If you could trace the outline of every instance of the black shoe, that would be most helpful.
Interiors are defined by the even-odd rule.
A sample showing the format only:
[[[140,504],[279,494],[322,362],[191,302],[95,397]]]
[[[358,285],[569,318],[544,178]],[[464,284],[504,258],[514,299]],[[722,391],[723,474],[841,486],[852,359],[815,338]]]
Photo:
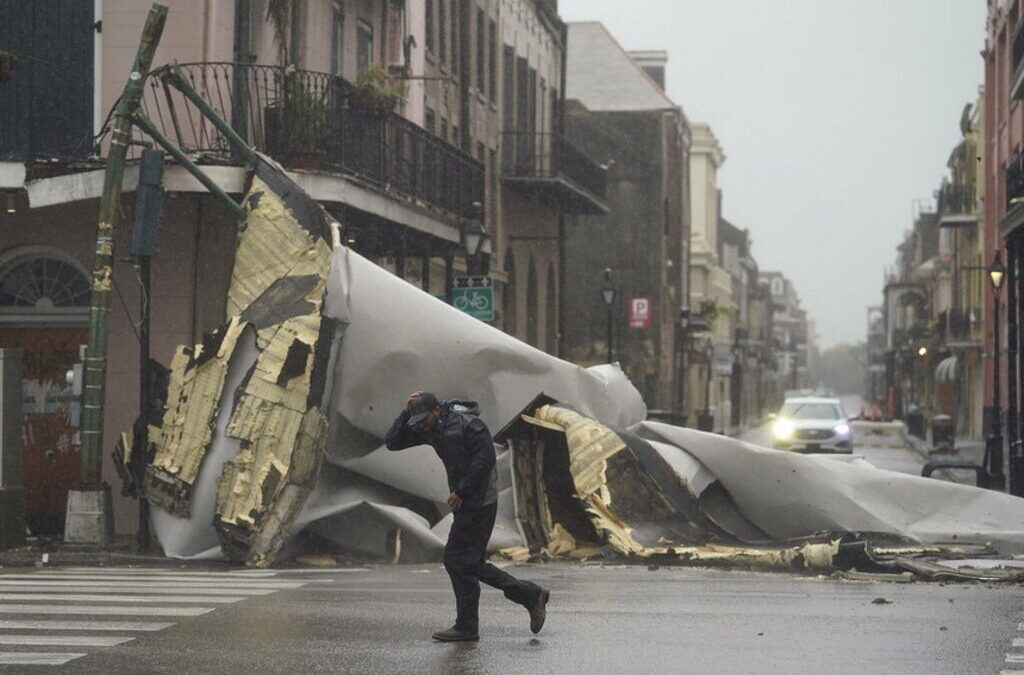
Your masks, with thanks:
[[[537,599],[529,609],[530,617],[530,630],[535,634],[539,633],[544,624],[546,616],[546,605],[550,596],[549,590],[542,589]]]
[[[448,642],[479,641],[479,636],[477,632],[472,632],[463,630],[455,627],[449,629],[436,631],[432,636],[435,641]]]

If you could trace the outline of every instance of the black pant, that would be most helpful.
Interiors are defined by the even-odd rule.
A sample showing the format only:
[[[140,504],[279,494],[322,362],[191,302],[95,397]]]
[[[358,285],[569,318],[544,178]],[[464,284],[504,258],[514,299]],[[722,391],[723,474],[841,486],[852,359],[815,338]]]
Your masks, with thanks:
[[[478,610],[481,581],[504,592],[505,598],[528,607],[537,600],[541,591],[540,587],[533,583],[519,580],[491,564],[485,561],[487,545],[495,522],[497,507],[495,503],[474,509],[460,508],[454,512],[454,520],[444,553],[444,565],[449,575],[456,598],[457,618],[455,628],[474,633],[478,632]]]

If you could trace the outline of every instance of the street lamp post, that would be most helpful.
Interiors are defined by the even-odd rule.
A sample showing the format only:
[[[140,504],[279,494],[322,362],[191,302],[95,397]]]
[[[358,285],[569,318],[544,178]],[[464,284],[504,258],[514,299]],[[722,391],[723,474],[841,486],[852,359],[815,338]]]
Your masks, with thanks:
[[[607,362],[612,363],[613,354],[612,349],[612,318],[612,307],[615,299],[616,291],[611,279],[611,268],[605,268],[605,278],[601,293],[603,299],[606,305],[607,317]]]
[[[989,487],[1001,491],[1005,490],[1005,476],[1003,472],[1003,450],[1001,398],[1000,345],[1000,290],[1007,271],[1002,263],[1000,252],[996,251],[994,259],[988,271],[993,291],[993,327],[993,340],[994,344],[993,361],[993,393],[994,415],[992,431],[987,438],[986,454],[989,460]]]
[[[688,374],[688,344],[689,337],[688,333],[690,316],[690,310],[688,306],[682,306],[680,309],[678,322],[679,322],[681,341],[680,370],[679,378],[680,384],[680,426],[685,426],[686,422],[686,390]]]
[[[712,364],[714,357],[714,345],[712,339],[708,338],[705,344],[706,370],[704,401],[704,406],[698,418],[698,429],[702,431],[713,431],[714,424],[713,417],[710,410],[710,395],[712,375]]]

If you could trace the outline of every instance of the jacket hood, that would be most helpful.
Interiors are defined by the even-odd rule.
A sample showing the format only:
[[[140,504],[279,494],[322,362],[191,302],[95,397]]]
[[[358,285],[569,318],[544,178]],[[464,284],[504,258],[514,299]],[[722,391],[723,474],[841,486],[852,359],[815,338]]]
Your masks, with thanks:
[[[480,416],[480,407],[478,403],[474,401],[465,401],[457,399],[447,399],[441,402],[442,416],[446,416],[449,412],[453,411],[469,415]]]

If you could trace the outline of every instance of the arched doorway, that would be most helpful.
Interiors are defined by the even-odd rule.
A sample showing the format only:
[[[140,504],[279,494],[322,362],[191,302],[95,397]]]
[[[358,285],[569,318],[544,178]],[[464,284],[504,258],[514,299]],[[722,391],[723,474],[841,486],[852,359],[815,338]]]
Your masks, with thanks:
[[[539,347],[538,334],[538,289],[536,265],[533,257],[531,256],[529,261],[527,285],[527,314],[526,318],[527,332],[527,341],[531,346]]]
[[[517,283],[514,258],[510,249],[506,254],[503,268],[507,278],[502,295],[502,313],[504,332],[510,335],[517,336],[517,320],[516,285]]]
[[[58,250],[47,247],[32,246],[14,249],[0,256],[0,347],[22,349],[23,424],[22,475],[26,501],[26,521],[33,535],[62,533],[67,490],[79,480],[80,462],[78,431],[80,416],[80,401],[66,381],[66,373],[78,360],[79,346],[87,341],[91,284],[86,270],[75,260]]]
[[[546,350],[549,354],[556,355],[558,339],[557,312],[556,286],[555,279],[555,269],[553,264],[549,264],[547,272],[546,295],[546,322],[545,326],[546,336]]]

